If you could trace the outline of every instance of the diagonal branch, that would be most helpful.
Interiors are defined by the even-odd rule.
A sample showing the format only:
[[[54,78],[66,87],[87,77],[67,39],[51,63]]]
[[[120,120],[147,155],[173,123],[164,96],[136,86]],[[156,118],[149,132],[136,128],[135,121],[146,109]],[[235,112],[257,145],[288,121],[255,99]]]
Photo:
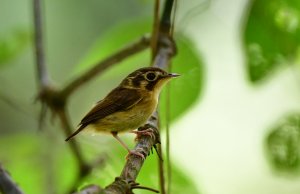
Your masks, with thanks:
[[[142,51],[148,47],[150,43],[149,37],[145,36],[125,47],[108,57],[102,61],[99,62],[86,72],[75,79],[68,84],[62,91],[63,96],[66,98],[73,92],[82,85],[101,73],[108,68],[117,63],[141,51]]]

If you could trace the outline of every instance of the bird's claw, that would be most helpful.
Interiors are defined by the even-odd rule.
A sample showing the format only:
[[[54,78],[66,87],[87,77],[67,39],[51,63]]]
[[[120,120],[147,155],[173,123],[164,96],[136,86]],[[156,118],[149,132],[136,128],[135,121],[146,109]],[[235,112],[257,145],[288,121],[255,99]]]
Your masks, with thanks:
[[[142,148],[138,148],[135,150],[129,150],[129,151],[126,157],[126,159],[127,161],[130,155],[134,155],[142,158],[142,160],[145,160],[145,158],[144,154],[140,153],[144,151],[143,150]]]
[[[149,136],[153,139],[155,139],[155,137],[154,130],[150,128],[147,129],[139,131],[133,131],[131,132],[137,135],[135,139],[135,141],[139,139],[140,139],[141,136]]]

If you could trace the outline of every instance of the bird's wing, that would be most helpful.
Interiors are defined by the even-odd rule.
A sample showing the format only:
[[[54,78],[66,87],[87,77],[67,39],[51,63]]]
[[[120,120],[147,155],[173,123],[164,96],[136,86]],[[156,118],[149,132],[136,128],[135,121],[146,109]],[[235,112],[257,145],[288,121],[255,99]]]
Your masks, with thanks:
[[[124,111],[129,109],[136,105],[142,98],[139,92],[136,90],[124,88],[118,88],[109,93],[108,96],[103,100],[98,102],[92,109],[82,120],[80,124],[81,125],[87,125],[105,117],[115,112]]]
[[[70,139],[77,134],[88,125],[111,114],[116,112],[128,110],[129,109],[136,105],[142,98],[142,97],[138,91],[133,89],[124,88],[120,88],[118,87],[110,92],[105,98],[97,103],[87,114],[81,121],[79,125],[81,126],[71,135],[71,136],[66,139],[66,141]]]

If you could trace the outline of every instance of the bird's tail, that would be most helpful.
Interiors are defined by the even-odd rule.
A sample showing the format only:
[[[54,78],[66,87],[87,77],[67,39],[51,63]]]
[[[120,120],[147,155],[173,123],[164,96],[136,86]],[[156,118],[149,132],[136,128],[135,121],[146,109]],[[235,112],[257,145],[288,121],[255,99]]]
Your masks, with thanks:
[[[69,141],[71,139],[84,129],[86,126],[85,125],[81,125],[78,129],[67,138],[66,137],[65,141]]]

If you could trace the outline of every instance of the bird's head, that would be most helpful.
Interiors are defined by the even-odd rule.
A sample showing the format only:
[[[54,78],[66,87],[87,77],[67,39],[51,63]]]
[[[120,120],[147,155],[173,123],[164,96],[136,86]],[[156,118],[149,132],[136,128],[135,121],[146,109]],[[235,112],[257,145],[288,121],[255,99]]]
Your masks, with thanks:
[[[172,73],[168,73],[165,71],[159,68],[155,67],[145,67],[137,70],[128,75],[122,82],[121,85],[122,87],[138,89],[150,91],[155,91],[160,92],[160,91],[165,84],[173,78],[179,76],[179,74]]]

